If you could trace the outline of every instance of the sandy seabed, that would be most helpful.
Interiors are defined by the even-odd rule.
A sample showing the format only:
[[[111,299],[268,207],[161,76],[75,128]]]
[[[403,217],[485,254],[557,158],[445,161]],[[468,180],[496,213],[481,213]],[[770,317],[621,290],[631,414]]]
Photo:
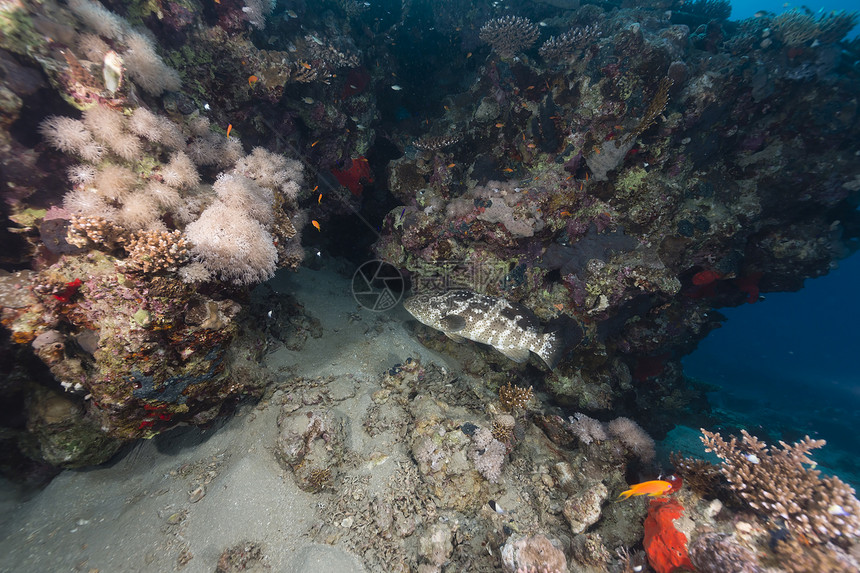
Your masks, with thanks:
[[[349,279],[329,268],[280,275],[270,283],[276,292],[291,293],[322,326],[324,335],[317,339],[309,338],[300,353],[281,347],[266,355],[265,366],[276,374],[275,390],[258,403],[244,402],[232,416],[209,429],[178,428],[126,449],[109,464],[91,469],[63,471],[44,489],[24,500],[10,484],[4,484],[0,512],[0,572],[30,571],[141,572],[181,570],[190,573],[214,571],[224,551],[232,549],[234,562],[245,560],[247,570],[342,572],[365,571],[361,560],[335,542],[344,536],[323,533],[323,525],[334,522],[330,509],[337,492],[303,492],[273,454],[279,431],[277,421],[283,405],[301,392],[323,396],[324,407],[345,421],[352,469],[338,476],[340,496],[346,487],[356,499],[371,499],[385,492],[396,480],[397,469],[411,462],[408,444],[398,443],[395,433],[382,431],[372,438],[361,427],[373,393],[379,390],[380,373],[412,356],[444,364],[444,358],[419,345],[403,328],[408,315],[400,307],[383,313],[362,309],[351,296]],[[351,529],[349,515],[344,514],[336,525]]]

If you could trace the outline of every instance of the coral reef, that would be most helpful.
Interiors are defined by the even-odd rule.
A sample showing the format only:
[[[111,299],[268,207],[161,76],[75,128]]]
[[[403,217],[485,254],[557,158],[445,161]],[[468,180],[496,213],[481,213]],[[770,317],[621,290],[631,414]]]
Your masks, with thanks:
[[[840,109],[856,90],[859,80],[837,48],[856,18],[854,14],[765,16],[735,24],[725,23],[731,9],[727,2],[698,2],[672,6],[670,15],[646,9],[612,11],[585,4],[563,17],[538,19],[530,9],[489,21],[479,35],[500,57],[470,64],[473,71],[417,140],[430,142],[456,134],[457,145],[421,145],[415,154],[404,140],[404,155],[388,163],[388,186],[400,204],[386,216],[375,250],[379,257],[407,272],[414,283],[468,289],[520,303],[546,322],[566,315],[585,327],[586,339],[545,381],[557,401],[589,415],[633,416],[638,406],[660,402],[659,412],[647,419],[647,431],[659,438],[686,407],[706,402],[700,391],[685,378],[679,360],[723,320],[714,308],[756,303],[763,293],[799,289],[804,279],[826,273],[837,260],[855,250],[856,122],[838,121],[826,109]],[[785,41],[794,20],[805,20],[819,37]],[[486,354],[477,349],[478,360],[464,359],[475,372],[489,373]],[[545,28],[540,61],[526,55]],[[752,70],[742,63],[748,56],[760,63]],[[502,24],[518,31],[500,32]]]
[[[836,539],[855,539],[860,536],[860,504],[853,489],[835,476],[822,477],[809,456],[809,452],[824,445],[824,440],[812,440],[808,436],[793,445],[780,442],[780,447],[770,447],[744,430],[740,440],[733,435],[727,442],[720,434],[702,430],[702,439],[707,451],[713,452],[723,460],[720,470],[734,492],[752,508],[773,520],[779,520],[794,534],[811,543],[823,544]]]
[[[385,4],[344,0],[276,3],[260,0],[123,2],[11,0],[0,9],[0,213],[5,220],[0,278],[1,361],[9,370],[0,387],[8,418],[0,432],[4,469],[25,458],[33,475],[105,462],[127,441],[154,436],[182,424],[207,426],[244,396],[271,396],[265,387],[278,376],[276,458],[302,496],[314,500],[321,520],[307,538],[353,550],[374,571],[638,571],[648,562],[654,571],[855,571],[859,505],[849,485],[814,468],[808,453],[824,443],[810,438],[772,448],[748,434],[727,440],[705,430],[703,441],[723,464],[672,456],[684,484],[662,477],[654,442],[679,423],[712,421],[703,386],[685,377],[680,360],[723,320],[718,308],[755,304],[768,292],[796,290],[858,248],[860,192],[857,41],[844,39],[858,21],[857,13],[792,11],[733,22],[726,0],[581,3],[577,0],[508,3],[443,0]],[[373,251],[419,288],[466,289],[512,303],[505,319],[517,325],[540,321],[554,340],[574,341],[552,372],[408,323],[406,332],[457,362],[443,367],[415,355],[379,366],[378,380],[280,376],[259,366],[270,345],[284,345],[292,361],[324,328],[292,295],[264,284],[280,270],[337,258],[344,269]],[[261,544],[244,540],[221,554],[219,571],[266,565]],[[609,501],[634,483],[673,482],[662,498]],[[202,502],[211,478],[192,483],[188,503]],[[357,443],[374,441],[376,449],[360,459]],[[335,407],[352,391],[353,411]]]
[[[247,156],[240,141],[214,126],[209,118],[183,106],[181,72],[169,66],[162,46],[137,24],[91,0],[76,0],[66,9],[51,11],[52,5],[28,5],[12,28],[22,31],[38,22],[44,34],[16,38],[2,47],[13,52],[42,69],[54,90],[71,106],[52,106],[50,117],[23,106],[16,110],[44,141],[38,151],[46,174],[39,180],[11,173],[9,201],[32,216],[19,219],[36,272],[20,277],[17,299],[4,300],[2,321],[16,343],[33,343],[33,350],[51,372],[58,389],[65,389],[74,414],[50,423],[36,413],[58,400],[31,390],[32,433],[40,446],[26,448],[30,456],[62,466],[89,465],[107,460],[123,441],[152,435],[181,423],[205,424],[236,396],[259,393],[269,376],[244,364],[257,359],[262,348],[257,332],[242,325],[242,295],[233,285],[252,284],[271,277],[278,266],[296,267],[302,260],[298,195],[304,181],[302,164],[258,146]],[[47,208],[28,211],[22,199],[35,195]],[[28,157],[20,143],[14,143],[12,157]],[[51,191],[40,197],[39,185]]]

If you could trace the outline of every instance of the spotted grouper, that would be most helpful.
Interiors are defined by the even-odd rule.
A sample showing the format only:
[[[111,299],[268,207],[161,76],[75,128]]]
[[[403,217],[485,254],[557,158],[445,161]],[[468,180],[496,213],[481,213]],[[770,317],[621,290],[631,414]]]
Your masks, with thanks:
[[[496,297],[481,294],[468,290],[452,290],[439,293],[418,294],[404,301],[404,307],[420,322],[443,333],[457,343],[466,339],[490,345],[513,361],[520,363],[527,361],[531,351],[537,354],[549,368],[553,369],[567,352],[583,339],[583,329],[572,319],[554,322],[545,331],[535,314],[524,306]]]

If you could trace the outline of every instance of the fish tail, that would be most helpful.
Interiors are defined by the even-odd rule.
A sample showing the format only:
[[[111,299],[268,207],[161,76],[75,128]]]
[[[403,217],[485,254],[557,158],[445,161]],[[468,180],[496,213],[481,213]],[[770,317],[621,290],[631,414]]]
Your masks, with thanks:
[[[545,363],[552,371],[564,356],[584,339],[584,331],[577,321],[567,316],[563,316],[550,322],[546,333],[541,337],[539,347],[533,350]]]
[[[627,499],[633,495],[633,491],[632,490],[628,490],[621,493],[616,501],[621,501]]]

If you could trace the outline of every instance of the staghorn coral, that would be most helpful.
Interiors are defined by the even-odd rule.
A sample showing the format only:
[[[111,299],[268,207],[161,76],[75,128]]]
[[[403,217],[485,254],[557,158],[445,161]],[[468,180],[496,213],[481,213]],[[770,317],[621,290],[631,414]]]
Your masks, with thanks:
[[[780,447],[771,447],[742,429],[742,439],[732,436],[728,442],[719,434],[702,429],[702,440],[707,450],[722,458],[721,471],[730,484],[730,488],[755,510],[774,520],[782,520],[791,532],[813,543],[823,544],[835,538],[855,538],[860,536],[860,505],[851,487],[836,477],[821,477],[821,471],[812,468],[814,462],[809,458],[809,451],[824,446],[825,440],[812,440],[808,436],[794,444],[780,443]]]
[[[539,28],[527,18],[516,16],[506,16],[488,21],[480,30],[480,39],[491,45],[492,49],[503,58],[513,58],[518,52],[530,48],[535,42],[539,36]]]
[[[515,431],[516,421],[514,417],[508,414],[502,414],[495,417],[492,422],[492,434],[495,439],[509,446],[513,444],[515,440]]]
[[[855,27],[860,17],[860,13],[856,12],[836,11],[821,15],[818,22],[819,40],[823,43],[831,43],[840,41]]]

